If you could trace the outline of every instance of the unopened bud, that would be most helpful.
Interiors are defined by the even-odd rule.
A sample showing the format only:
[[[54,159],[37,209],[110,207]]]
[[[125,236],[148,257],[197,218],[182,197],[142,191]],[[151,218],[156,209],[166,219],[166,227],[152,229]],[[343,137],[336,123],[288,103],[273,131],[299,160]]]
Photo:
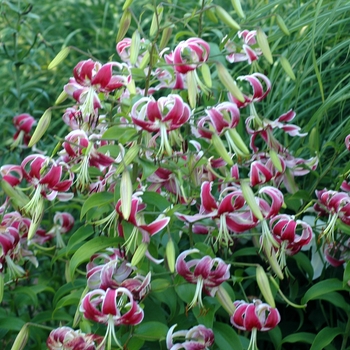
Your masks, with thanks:
[[[129,8],[133,1],[134,0],[126,0],[122,8],[123,12],[124,11]]]
[[[169,27],[164,28],[162,32],[162,35],[159,46],[159,49],[162,50],[166,47],[171,37],[172,32],[173,28],[172,26],[167,26]]]
[[[246,156],[250,155],[249,149],[247,147],[241,137],[236,128],[231,128],[233,129],[229,129],[229,134],[232,140],[242,153],[245,157]]]
[[[28,324],[25,324],[20,331],[17,336],[11,348],[11,350],[23,350],[28,340],[29,332]]]
[[[142,242],[138,247],[135,252],[131,261],[131,266],[136,266],[142,259],[145,255],[146,252],[148,248],[148,244],[147,244],[144,242]]]
[[[201,71],[205,85],[210,88],[212,87],[212,83],[211,74],[209,66],[205,63],[204,62],[201,66]]]
[[[55,105],[59,105],[60,104],[66,100],[68,96],[68,94],[63,90],[56,100],[55,103]]]
[[[40,119],[32,136],[28,145],[28,147],[31,147],[37,143],[42,137],[45,133],[49,126],[51,121],[51,117],[52,113],[51,108],[48,108],[44,113]]]
[[[281,16],[277,14],[276,16],[276,20],[277,24],[283,33],[288,36],[290,35],[290,33],[284,21]]]
[[[156,33],[159,28],[163,13],[163,7],[162,5],[158,5],[153,15],[151,24],[150,29],[150,36],[152,36]]]
[[[257,283],[262,294],[265,300],[270,306],[275,307],[275,301],[273,297],[269,281],[267,276],[262,266],[258,265],[256,271],[256,277]]]
[[[133,192],[131,179],[129,171],[126,168],[123,172],[121,180],[120,188],[121,210],[124,220],[128,220],[130,216],[131,213],[132,195]]]
[[[173,240],[170,238],[166,246],[166,257],[169,269],[171,273],[174,273],[175,269],[175,248]]]
[[[188,93],[188,98],[191,108],[195,108],[196,106],[197,94],[198,90],[196,77],[195,72],[196,71],[188,71],[186,77],[187,75],[187,83],[188,89],[187,87]]]
[[[19,209],[22,209],[29,202],[29,198],[21,191],[16,189],[16,188],[11,186],[7,181],[3,180],[1,180],[1,187],[2,189],[5,193],[11,200],[12,204]]]
[[[218,23],[218,19],[215,14],[213,10],[212,12],[212,8],[207,8],[205,12],[205,14],[210,21],[216,24]]]
[[[216,5],[215,8],[216,14],[221,21],[232,29],[237,31],[241,29],[241,28],[237,22],[229,15],[229,13],[220,6]]]
[[[223,308],[226,310],[229,315],[233,315],[234,311],[235,313],[236,308],[233,303],[228,293],[225,289],[222,284],[218,287],[218,289],[215,295],[218,300]]]
[[[264,32],[261,28],[258,28],[257,31],[257,41],[260,48],[263,54],[267,60],[270,64],[273,64],[273,60],[269,44],[267,38],[266,34]]]
[[[272,149],[270,149],[269,154],[271,161],[275,168],[280,172],[284,171],[283,170],[283,168],[279,156],[278,158],[278,154]]]
[[[213,133],[212,136],[211,140],[214,147],[218,153],[221,158],[230,166],[234,165],[233,164],[231,157],[227,151],[226,148],[221,139],[217,134]]]
[[[123,14],[120,21],[119,28],[116,41],[119,42],[124,38],[130,26],[132,16],[130,11],[126,10]]]
[[[135,143],[132,147],[131,146],[125,155],[122,162],[119,165],[116,170],[116,174],[119,174],[123,172],[125,167],[126,166],[130,164],[135,159],[139,152],[140,148],[140,146],[139,145]]]
[[[263,220],[263,217],[259,207],[257,203],[253,192],[248,182],[249,181],[242,180],[240,184],[243,195],[243,196],[254,215],[259,221]]]
[[[280,280],[283,280],[284,276],[280,266],[277,260],[276,254],[275,251],[270,242],[267,238],[263,237],[263,240],[262,245],[267,259],[269,263],[271,268],[275,273]]]
[[[241,5],[240,0],[231,0],[232,6],[234,7],[235,11],[239,17],[244,19],[246,17],[242,9]]]
[[[283,56],[280,57],[280,62],[282,66],[282,67],[288,76],[294,81],[296,80],[296,78],[292,68],[287,58]]]
[[[144,70],[149,63],[150,61],[150,55],[149,51],[146,51],[140,63],[139,68],[143,70],[143,68]]]
[[[224,66],[224,65],[219,62],[216,63],[217,68],[218,76],[223,85],[228,89],[231,94],[241,102],[242,102],[246,101],[242,93],[234,80],[231,75]]]
[[[130,62],[133,66],[137,61],[138,55],[139,55],[140,45],[140,34],[137,29],[133,34],[132,37],[130,49]]]
[[[315,127],[311,130],[309,138],[309,146],[310,150],[317,154],[319,150],[319,132],[317,131],[317,127]]]
[[[49,71],[50,70],[54,68],[60,64],[68,55],[70,51],[70,47],[66,47],[60,51],[51,62],[48,67]]]

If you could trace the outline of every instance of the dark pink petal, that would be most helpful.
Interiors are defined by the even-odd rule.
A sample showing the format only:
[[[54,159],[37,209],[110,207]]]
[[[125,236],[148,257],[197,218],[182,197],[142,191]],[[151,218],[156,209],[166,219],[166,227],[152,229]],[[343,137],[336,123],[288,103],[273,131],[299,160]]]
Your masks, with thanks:
[[[201,204],[205,212],[209,213],[218,208],[215,198],[213,197],[211,193],[213,182],[204,181],[201,187]]]
[[[167,226],[170,220],[170,217],[164,217],[166,218],[162,218],[158,219],[151,223],[147,225],[138,225],[139,228],[144,230],[148,232],[151,236],[157,233]]]

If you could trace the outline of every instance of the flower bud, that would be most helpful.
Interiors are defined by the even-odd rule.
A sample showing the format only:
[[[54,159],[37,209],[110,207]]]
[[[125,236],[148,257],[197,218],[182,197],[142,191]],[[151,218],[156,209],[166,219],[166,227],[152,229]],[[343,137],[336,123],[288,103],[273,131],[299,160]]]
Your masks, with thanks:
[[[146,51],[139,65],[140,70],[141,69],[145,69],[148,64],[149,64],[150,60],[150,55],[149,51]]]
[[[232,29],[237,31],[241,29],[241,28],[237,22],[230,16],[226,10],[225,10],[220,6],[216,5],[215,7],[216,13],[218,17],[223,23],[227,25]]]
[[[311,130],[309,138],[309,146],[310,150],[317,154],[319,150],[319,132],[317,131],[317,127],[315,127]]]
[[[257,203],[253,192],[248,182],[243,180],[240,184],[241,184],[241,191],[242,189],[243,196],[251,210],[255,216],[258,220],[263,220],[263,216]]]
[[[124,11],[129,8],[133,1],[134,0],[126,0],[122,8],[123,12]]]
[[[50,63],[48,67],[49,71],[50,70],[54,68],[60,64],[68,55],[70,51],[70,47],[66,47],[60,51]]]
[[[210,88],[212,87],[212,83],[211,74],[209,66],[205,63],[204,62],[201,66],[201,71],[205,85]]]
[[[250,153],[247,147],[241,137],[236,128],[231,128],[233,129],[229,129],[229,134],[235,145],[237,146],[244,156],[249,156],[250,154]]]
[[[11,186],[7,181],[3,180],[1,180],[1,187],[6,194],[11,200],[14,206],[19,208],[20,209],[24,207],[29,202],[29,198],[21,191],[17,190],[16,188]]]
[[[256,277],[257,283],[261,292],[267,303],[271,305],[273,307],[275,307],[275,301],[273,297],[271,289],[268,278],[262,266],[258,265],[256,271]]]
[[[280,62],[282,66],[282,67],[288,76],[294,81],[296,80],[296,78],[291,66],[287,58],[283,56],[280,57]]]
[[[170,238],[166,246],[166,256],[169,269],[172,274],[175,270],[175,248],[173,240]]]
[[[130,62],[133,66],[136,62],[139,54],[140,44],[140,34],[137,29],[133,34],[132,37],[130,49]]]
[[[118,32],[116,41],[119,42],[124,38],[130,26],[131,20],[131,12],[127,10],[123,13],[123,14],[121,18]]]
[[[218,76],[223,85],[224,85],[235,98],[241,102],[245,102],[245,99],[242,93],[239,88],[238,88],[236,83],[227,70],[224,66],[224,65],[219,62],[216,63],[217,68]]]
[[[233,164],[231,157],[227,151],[221,139],[218,135],[214,133],[212,136],[211,140],[214,147],[217,151],[222,159],[230,166],[234,165]]]
[[[235,11],[240,18],[244,19],[246,17],[242,9],[241,5],[240,0],[231,0],[232,5]]]
[[[121,209],[122,214],[126,222],[129,218],[131,213],[131,208],[132,192],[133,192],[131,179],[129,171],[126,168],[123,172],[120,187]]]
[[[227,311],[229,315],[233,315],[233,312],[234,314],[236,308],[233,303],[228,293],[223,286],[224,285],[220,285],[215,295],[218,300],[223,308]]]
[[[273,60],[269,44],[267,38],[266,34],[264,32],[261,28],[258,28],[257,31],[257,41],[259,46],[262,51],[263,54],[269,63],[272,64],[273,62]]]
[[[188,98],[191,108],[195,108],[196,106],[197,94],[198,90],[196,76],[193,70],[186,72],[187,77],[188,93]]]
[[[42,137],[50,125],[52,112],[51,111],[51,107],[44,112],[44,113],[40,119],[34,132],[28,145],[28,147],[31,147],[37,143]]]
[[[136,266],[142,259],[145,255],[146,252],[148,248],[148,244],[144,242],[142,242],[138,247],[135,252],[131,261],[131,266]]]
[[[131,163],[136,157],[137,156],[140,149],[140,147],[139,145],[135,143],[127,152],[124,157],[123,160],[119,165],[116,170],[116,175],[122,173],[127,165],[131,164]]]
[[[218,23],[218,20],[214,12],[213,10],[212,12],[212,8],[207,8],[205,12],[205,14],[210,21],[216,24]]]
[[[278,155],[275,150],[271,149],[270,148],[269,155],[272,163],[279,172],[283,172],[283,168],[280,160],[278,156]]]
[[[159,28],[163,13],[163,7],[162,5],[158,5],[153,15],[151,24],[150,29],[150,36],[152,36],[156,33]]]
[[[172,33],[173,27],[171,26],[167,26],[169,27],[164,28],[162,32],[162,35],[159,46],[159,49],[162,50],[166,47],[170,39]]]
[[[18,334],[11,348],[11,350],[23,350],[28,340],[29,332],[28,324],[25,324],[22,328],[20,332]]]
[[[290,35],[290,33],[284,21],[281,16],[277,14],[276,16],[276,20],[277,24],[283,33],[288,36]]]
[[[64,89],[56,100],[54,104],[57,105],[61,104],[63,102],[67,99],[68,95]]]

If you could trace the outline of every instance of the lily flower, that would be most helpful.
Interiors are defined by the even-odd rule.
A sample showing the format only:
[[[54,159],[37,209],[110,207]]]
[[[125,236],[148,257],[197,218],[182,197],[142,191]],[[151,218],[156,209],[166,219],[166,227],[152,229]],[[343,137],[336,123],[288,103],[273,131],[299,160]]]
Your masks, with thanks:
[[[106,290],[109,288],[115,289],[121,286],[122,282],[131,274],[133,270],[128,262],[125,258],[125,254],[119,249],[113,248],[107,248],[106,252],[93,255],[90,259],[90,261],[87,265],[87,284],[90,289],[101,289]]]
[[[20,184],[23,178],[23,172],[21,166],[17,165],[7,164],[8,165],[3,165],[0,169],[0,173],[4,181],[5,181],[14,187]]]
[[[227,40],[225,47],[229,54],[226,57],[227,61],[231,63],[246,61],[251,65],[253,61],[258,60],[259,56],[263,54],[260,48],[252,48],[252,46],[256,46],[257,41],[256,40],[257,31],[255,30],[252,31],[244,30],[238,32],[238,37],[243,40],[242,50],[240,52],[237,46],[231,40]]]
[[[115,330],[115,326],[128,325],[136,325],[142,322],[144,315],[143,309],[135,302],[132,293],[126,288],[121,287],[116,289],[111,289],[109,288],[105,291],[101,289],[97,289],[86,294],[81,303],[80,310],[86,319],[107,325],[107,331],[102,343],[103,345],[107,340],[110,345],[112,337],[121,350],[123,348],[120,344],[116,337]]]
[[[191,114],[190,107],[185,103],[179,95],[172,94],[165,97],[160,97],[157,102],[151,97],[142,98],[133,105],[131,112],[131,116],[134,123],[136,125],[142,129],[152,133],[156,131],[161,138],[160,148],[157,155],[162,155],[165,150],[168,155],[172,155],[172,149],[169,143],[168,137],[168,133],[179,128],[189,120]]]
[[[233,305],[237,308],[230,319],[232,325],[241,330],[246,331],[251,331],[252,333],[249,345],[247,350],[257,350],[257,331],[268,331],[276,327],[280,321],[281,318],[278,310],[265,303],[263,303],[257,299],[251,303],[247,303],[243,300],[235,301]]]
[[[60,350],[58,349],[67,350],[104,350],[105,348],[104,344],[101,344],[103,337],[93,334],[87,334],[83,333],[79,330],[74,330],[69,327],[61,327],[51,331],[47,340],[46,344],[49,350]]]
[[[14,145],[19,145],[23,143],[26,147],[27,146],[29,142],[31,137],[30,132],[32,128],[36,121],[34,117],[27,113],[25,113],[13,117],[13,123],[16,129],[16,132],[13,137],[14,142],[13,143],[12,147],[14,147]]]
[[[80,110],[84,119],[87,116],[91,116],[95,119],[97,115],[97,110],[103,107],[97,93],[101,92],[107,94],[127,84],[128,78],[121,75],[113,75],[113,67],[118,67],[120,71],[123,69],[124,65],[117,62],[110,62],[103,65],[90,59],[88,60],[82,61],[77,64],[73,71],[74,78],[70,78],[69,83],[64,86],[64,90],[68,95],[73,97],[80,105],[81,103]],[[96,123],[95,120],[92,121]]]
[[[196,289],[194,297],[188,307],[190,309],[198,303],[201,308],[203,308],[202,295],[202,290],[211,295],[214,296],[219,286],[224,282],[230,278],[230,265],[225,263],[221,258],[212,258],[209,256],[205,256],[201,259],[193,259],[187,262],[184,260],[189,254],[199,253],[199,249],[191,249],[183,252],[179,255],[176,261],[176,272],[183,277],[189,282],[196,285]]]
[[[47,234],[56,237],[57,247],[61,248],[65,247],[65,244],[62,238],[62,234],[64,234],[68,232],[73,228],[74,224],[75,221],[73,216],[69,213],[65,212],[56,212],[53,219],[54,225]]]
[[[214,334],[212,330],[202,325],[195,326],[189,330],[184,330],[173,332],[177,325],[178,324],[174,324],[169,330],[167,334],[166,341],[166,345],[168,350],[176,350],[180,349],[191,350],[207,350],[214,342]],[[185,341],[181,343],[174,343],[174,338],[184,339]]]

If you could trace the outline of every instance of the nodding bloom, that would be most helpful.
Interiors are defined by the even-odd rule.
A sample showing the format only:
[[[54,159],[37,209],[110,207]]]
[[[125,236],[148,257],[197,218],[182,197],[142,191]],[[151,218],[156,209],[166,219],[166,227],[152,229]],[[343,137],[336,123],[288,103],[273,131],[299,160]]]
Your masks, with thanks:
[[[214,334],[212,330],[202,325],[195,326],[189,330],[184,330],[173,332],[177,325],[178,324],[174,324],[169,330],[167,334],[166,341],[166,345],[168,350],[176,350],[180,349],[191,350],[207,350],[214,342]],[[183,342],[175,343],[174,345],[174,341],[176,338],[180,338]]]
[[[65,244],[62,238],[62,234],[64,234],[68,232],[73,228],[74,224],[75,221],[73,216],[69,213],[65,212],[56,212],[53,219],[54,225],[50,230],[48,234],[56,237],[57,247],[61,248],[65,247]]]
[[[93,334],[87,334],[83,333],[79,330],[74,330],[69,327],[62,327],[52,330],[47,340],[46,344],[49,350],[104,350],[105,348],[104,344],[101,344],[103,337]]]
[[[238,37],[243,40],[242,50],[238,51],[237,46],[231,40],[227,40],[225,47],[229,54],[226,57],[227,61],[231,63],[246,61],[250,64],[254,61],[257,60],[262,53],[261,49],[256,47],[252,49],[252,46],[256,46],[256,39],[257,31],[255,30],[252,31],[244,30],[238,32]]]
[[[277,257],[279,261],[282,270],[286,265],[285,257],[286,255],[290,256],[294,255],[300,251],[305,245],[309,244],[313,236],[312,228],[306,223],[300,220],[296,220],[292,217],[288,215],[284,214],[280,214],[275,216],[271,218],[270,223],[270,227],[273,238],[277,242],[279,246],[277,249]]]
[[[341,192],[324,189],[325,190],[317,191],[316,189],[316,195],[318,198],[319,202],[314,205],[315,210],[320,212],[322,216],[323,215],[329,215],[327,226],[320,235],[319,239],[325,236],[327,242],[335,242],[334,233],[336,225],[338,218],[347,225],[350,225],[350,198],[348,194],[344,192]]]
[[[7,165],[3,165],[0,169],[0,173],[4,181],[8,183],[12,186],[16,186],[21,183],[21,182],[23,178],[23,173],[22,169],[20,165],[16,165],[8,164]]]
[[[131,47],[132,38],[125,38],[116,44],[116,50],[119,56],[123,62],[125,62],[130,65]],[[136,64],[137,67],[139,67],[142,60],[144,56],[147,51],[146,50],[145,39],[142,38],[139,44],[140,48],[140,52],[137,59]]]
[[[246,101],[242,102],[237,99],[230,93],[228,95],[229,100],[234,103],[239,107],[237,108],[243,108],[253,103],[262,101],[267,96],[271,89],[271,83],[269,79],[263,74],[259,73],[252,73],[254,74],[243,76],[239,76],[236,80],[244,80],[248,82],[251,86],[253,90],[253,94],[248,96],[248,95],[243,94],[245,100]],[[261,82],[261,81],[265,84],[265,88]]]
[[[187,122],[191,115],[190,107],[185,103],[179,95],[171,94],[166,97],[161,97],[156,101],[151,97],[142,98],[133,105],[131,112],[132,121],[139,127],[151,133],[156,132],[161,138],[160,149],[159,147],[158,155],[162,155],[165,150],[169,156],[172,154],[172,149],[169,143],[168,137],[168,133],[179,128]]]
[[[180,42],[176,47],[173,54],[173,62],[175,66],[175,70],[180,73],[184,74],[194,70],[202,63],[206,62],[208,60],[210,52],[210,47],[208,43],[203,40],[199,38],[191,38],[184,41]]]
[[[30,115],[30,114],[25,113],[13,117],[13,122],[16,129],[16,133],[14,134],[13,139],[15,140],[14,144],[17,145],[22,144],[22,140],[25,146],[27,146],[29,142],[31,137],[30,132],[32,128],[32,126],[36,123],[35,118]]]
[[[257,348],[256,339],[257,335],[257,331],[268,331],[276,327],[280,321],[280,315],[277,309],[272,307],[266,303],[262,303],[260,300],[256,299],[252,303],[248,303],[242,300],[237,301],[233,302],[236,309],[230,319],[232,325],[241,330],[246,331],[252,331],[251,339],[249,345],[248,350],[256,350]]]
[[[202,295],[202,289],[209,295],[214,296],[219,286],[224,282],[230,278],[230,265],[225,263],[221,258],[212,258],[209,256],[205,256],[200,259],[193,259],[187,262],[185,260],[188,255],[200,252],[196,249],[191,249],[183,252],[179,255],[176,261],[176,272],[183,277],[189,282],[196,285],[196,289],[194,297],[188,307],[191,308],[198,303],[201,308],[203,308]]]
[[[112,337],[119,347],[122,349],[122,347],[118,341],[115,334],[115,326],[128,325],[136,325],[142,322],[144,315],[143,310],[135,301],[131,292],[125,288],[121,287],[116,289],[111,289],[109,288],[105,291],[101,289],[97,289],[86,294],[81,303],[80,310],[83,314],[85,318],[93,321],[107,325],[107,329],[106,334],[102,342],[104,344],[106,340]]]
[[[123,69],[124,65],[117,62],[110,62],[103,65],[90,59],[78,63],[73,70],[74,77],[69,79],[69,83],[64,86],[64,91],[71,96],[81,105],[80,110],[84,119],[87,116],[92,116],[94,120],[96,118],[98,109],[102,108],[102,104],[97,94],[101,92],[107,94],[127,84],[128,78],[122,75],[113,75],[113,67],[118,67],[120,71]]]
[[[345,144],[346,148],[350,151],[350,134],[346,136],[345,140]]]
[[[107,252],[95,254],[91,257],[90,261],[87,265],[87,284],[90,289],[101,289],[106,290],[109,288],[115,289],[121,286],[121,283],[132,273],[133,269],[125,258],[125,254],[119,249],[115,248],[107,248],[106,251]]]
[[[329,243],[325,242],[324,249],[324,255],[327,262],[334,267],[337,267],[342,265],[348,261],[350,260],[350,239],[348,235],[340,236],[340,240],[337,236],[337,240]]]

